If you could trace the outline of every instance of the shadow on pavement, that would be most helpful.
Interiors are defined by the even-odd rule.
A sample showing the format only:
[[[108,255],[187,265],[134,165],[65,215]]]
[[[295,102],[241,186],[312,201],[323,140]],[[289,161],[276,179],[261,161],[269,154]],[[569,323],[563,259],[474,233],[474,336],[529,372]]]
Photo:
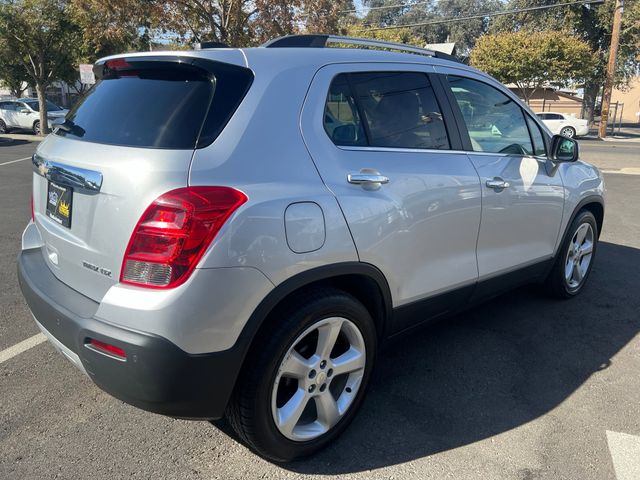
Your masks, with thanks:
[[[1,138],[0,139],[0,147],[7,147],[12,146],[27,145],[35,142],[33,142],[33,141],[21,139]]]
[[[419,332],[391,346],[379,358],[376,376],[360,413],[347,431],[333,444],[314,457],[282,466],[292,471],[311,474],[336,474],[364,471],[405,462],[475,442],[520,426],[552,410],[575,391],[593,374],[609,367],[612,357],[640,331],[640,299],[633,292],[637,291],[640,268],[640,249],[601,242],[589,283],[578,298],[567,301],[550,300],[535,285],[518,290]]]

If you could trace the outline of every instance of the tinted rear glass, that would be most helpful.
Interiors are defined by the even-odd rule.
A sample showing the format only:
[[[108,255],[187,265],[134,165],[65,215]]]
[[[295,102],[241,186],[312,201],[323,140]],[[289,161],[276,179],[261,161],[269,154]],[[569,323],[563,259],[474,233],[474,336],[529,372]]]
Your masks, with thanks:
[[[217,137],[244,97],[254,77],[248,69],[211,61],[201,61],[208,70],[170,63],[171,62],[145,62],[126,64],[127,68],[120,70],[105,68],[105,75],[84,95],[67,115],[64,127],[57,130],[56,134],[89,142],[136,147],[171,149],[191,149],[208,145]]]

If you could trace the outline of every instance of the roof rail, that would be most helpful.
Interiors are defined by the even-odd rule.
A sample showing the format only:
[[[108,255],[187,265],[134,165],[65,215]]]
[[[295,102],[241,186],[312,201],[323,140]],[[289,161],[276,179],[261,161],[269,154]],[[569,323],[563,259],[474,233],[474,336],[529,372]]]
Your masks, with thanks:
[[[300,35],[290,35],[276,38],[265,43],[261,46],[267,48],[326,48],[331,43],[368,47],[383,48],[402,52],[434,57],[462,63],[460,60],[453,56],[444,53],[400,43],[383,41],[372,39],[350,37],[324,34],[302,34]]]

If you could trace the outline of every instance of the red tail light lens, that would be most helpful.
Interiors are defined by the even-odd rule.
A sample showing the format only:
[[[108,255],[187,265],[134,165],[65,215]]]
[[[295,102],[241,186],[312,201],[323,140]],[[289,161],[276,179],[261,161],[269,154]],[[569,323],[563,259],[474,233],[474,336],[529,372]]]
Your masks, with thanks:
[[[120,282],[153,288],[173,288],[186,281],[211,242],[225,222],[237,208],[247,201],[246,194],[228,187],[187,187],[168,192],[157,199],[147,208],[136,226],[126,251],[122,265]]]

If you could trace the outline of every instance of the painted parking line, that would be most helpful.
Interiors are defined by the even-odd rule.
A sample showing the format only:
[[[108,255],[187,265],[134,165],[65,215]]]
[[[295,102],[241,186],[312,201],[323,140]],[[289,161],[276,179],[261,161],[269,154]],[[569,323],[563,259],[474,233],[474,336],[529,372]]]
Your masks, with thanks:
[[[606,431],[607,441],[614,467],[614,469],[617,480],[636,480],[640,478],[640,437],[624,433],[610,431]]]
[[[18,355],[46,341],[46,337],[41,333],[39,333],[31,337],[0,352],[0,364],[1,364]]]
[[[31,159],[33,157],[27,157],[19,159],[18,159],[2,163],[0,163],[0,167],[2,166],[11,164],[27,160]]]

